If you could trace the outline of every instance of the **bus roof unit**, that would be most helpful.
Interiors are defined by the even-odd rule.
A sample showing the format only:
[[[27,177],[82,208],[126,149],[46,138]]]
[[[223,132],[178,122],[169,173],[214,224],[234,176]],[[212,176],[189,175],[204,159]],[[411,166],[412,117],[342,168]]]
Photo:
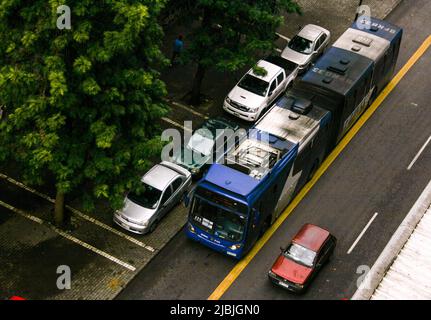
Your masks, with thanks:
[[[345,97],[358,81],[362,79],[365,74],[371,73],[373,66],[373,61],[367,58],[346,50],[334,47],[331,47],[327,52],[303,78],[301,82],[306,84],[310,84],[316,87],[320,87],[328,91],[333,93],[337,96]]]
[[[376,62],[387,52],[391,42],[395,41],[402,33],[402,29],[391,25],[386,22],[375,19],[371,19],[371,24],[366,24],[368,20],[361,20],[363,24],[358,24],[364,28],[362,30],[355,22],[351,28],[347,29],[344,33],[332,46],[335,47],[356,53],[360,55],[368,58]]]
[[[283,96],[263,119],[256,124],[256,129],[270,133],[270,134],[287,140],[300,146],[311,136],[314,131],[318,130],[321,120],[327,115],[329,118],[329,112],[323,109],[313,106],[312,102],[306,99],[289,96]]]
[[[401,36],[403,31],[402,28],[396,26],[386,21],[371,17],[372,18],[366,19],[364,18],[352,24],[352,29],[360,30],[370,35],[374,35],[387,40],[391,43],[397,40]]]

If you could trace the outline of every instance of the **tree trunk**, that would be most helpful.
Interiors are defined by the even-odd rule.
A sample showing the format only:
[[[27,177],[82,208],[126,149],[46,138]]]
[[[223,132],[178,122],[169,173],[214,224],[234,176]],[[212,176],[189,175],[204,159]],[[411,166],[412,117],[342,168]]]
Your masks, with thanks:
[[[200,104],[201,92],[201,88],[204,76],[205,76],[206,69],[202,64],[198,64],[198,67],[194,78],[193,85],[190,102],[191,104],[196,106]]]
[[[65,203],[65,195],[64,193],[57,190],[55,204],[55,208],[54,217],[55,223],[58,227],[62,227],[64,225],[65,221],[65,209],[64,211]]]

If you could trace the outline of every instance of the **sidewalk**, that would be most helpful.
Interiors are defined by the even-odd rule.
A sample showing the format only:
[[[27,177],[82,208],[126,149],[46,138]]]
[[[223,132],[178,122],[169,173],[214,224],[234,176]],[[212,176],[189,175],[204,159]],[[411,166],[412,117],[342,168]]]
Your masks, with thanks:
[[[16,295],[32,300],[61,299],[73,300],[86,299],[104,300],[113,299],[122,289],[178,232],[184,224],[187,214],[186,209],[181,205],[165,217],[153,233],[145,236],[132,235],[113,225],[112,220],[112,210],[99,205],[95,212],[85,213],[69,207],[72,218],[72,230],[63,231],[50,224],[53,206],[48,196],[21,184],[15,180],[0,174],[0,300]],[[58,290],[56,283],[58,278],[57,269],[62,264],[71,268],[71,288],[67,290]],[[79,208],[78,203],[71,203],[75,208]]]
[[[403,221],[386,246],[352,298],[352,300],[427,300],[431,299],[431,209],[431,182],[430,182]]]

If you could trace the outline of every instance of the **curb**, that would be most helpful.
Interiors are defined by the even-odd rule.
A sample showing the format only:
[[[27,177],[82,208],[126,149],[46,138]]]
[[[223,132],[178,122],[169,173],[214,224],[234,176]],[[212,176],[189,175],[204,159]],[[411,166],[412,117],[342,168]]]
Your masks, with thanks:
[[[370,299],[394,261],[402,249],[416,227],[430,206],[431,202],[431,180],[420,196],[394,234],[374,264],[353,296],[351,300],[370,300]]]
[[[395,0],[395,1],[392,6],[387,9],[383,14],[382,19],[385,19],[399,4],[404,0]]]

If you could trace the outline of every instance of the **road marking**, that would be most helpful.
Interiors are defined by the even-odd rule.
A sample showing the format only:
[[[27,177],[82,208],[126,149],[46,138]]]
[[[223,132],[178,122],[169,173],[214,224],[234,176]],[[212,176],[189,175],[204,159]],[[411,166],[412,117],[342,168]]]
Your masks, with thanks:
[[[0,205],[21,216],[46,227],[50,229],[58,234],[63,237],[91,251],[97,254],[130,270],[131,271],[135,271],[136,269],[134,266],[130,265],[115,257],[91,245],[76,238],[64,231],[39,218],[29,214],[6,203],[0,200]]]
[[[220,299],[247,266],[277,230],[280,226],[298,205],[327,170],[339,155],[356,135],[363,126],[413,66],[423,55],[431,45],[431,36],[429,36],[385,88],[371,105],[358,120],[352,128],[344,137],[322,164],[311,181],[306,184],[283,213],[257,242],[245,258],[239,261],[209,297],[208,300],[216,300]]]
[[[419,151],[414,158],[410,164],[407,168],[407,170],[411,170],[411,169],[419,158],[428,145],[431,141],[431,135],[426,142]]]
[[[175,121],[165,117],[162,117],[161,119],[166,122],[170,124],[180,128],[185,131],[191,132],[193,131],[188,128],[187,128],[180,124]]]
[[[276,48],[275,51],[279,53],[282,53],[282,50],[278,48]]]
[[[184,105],[175,101],[171,100],[166,100],[166,102],[171,104],[177,107],[179,107],[191,113],[204,119],[209,119],[208,115],[205,115],[197,111],[190,107]]]
[[[355,241],[352,245],[347,252],[347,254],[350,254],[356,246],[357,244],[361,239],[372,223],[375,219],[377,217],[378,213],[376,212],[364,228]]]
[[[276,35],[281,38],[287,41],[288,42],[290,42],[290,38],[287,37],[281,34],[276,32]]]
[[[146,249],[151,252],[155,252],[155,249],[153,247],[149,246],[142,242],[109,226],[98,220],[83,213],[76,209],[66,205],[65,207],[69,210],[74,214],[82,219],[86,220],[108,231],[141,247]],[[55,204],[55,200],[50,197],[49,196],[39,192],[36,190],[27,186],[21,182],[18,181],[1,173],[0,174],[0,178],[1,178],[23,189],[44,199],[54,204]]]

